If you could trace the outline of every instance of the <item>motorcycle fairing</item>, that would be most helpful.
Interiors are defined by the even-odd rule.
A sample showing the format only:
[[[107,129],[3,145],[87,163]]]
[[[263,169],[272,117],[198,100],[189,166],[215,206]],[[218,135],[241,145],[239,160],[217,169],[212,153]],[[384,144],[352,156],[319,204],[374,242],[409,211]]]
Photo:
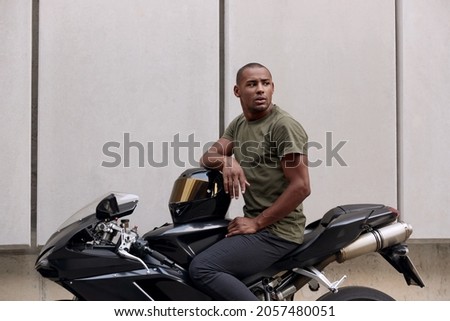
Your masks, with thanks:
[[[168,224],[147,233],[142,236],[148,242],[150,247],[163,254],[180,265],[187,269],[189,264],[194,256],[218,241],[223,238],[227,232],[227,227],[230,221],[223,219],[206,222],[194,222],[181,225]]]
[[[200,301],[211,300],[211,298],[188,284],[183,279],[183,272],[161,267],[156,267],[148,271],[143,269],[78,279],[68,281],[62,282],[62,286],[72,292],[79,300],[96,301],[128,301],[126,300],[139,301],[151,300],[160,301],[170,301],[174,300],[179,301],[193,300]],[[110,286],[113,279],[114,281],[114,286]],[[101,292],[101,296],[97,295]]]

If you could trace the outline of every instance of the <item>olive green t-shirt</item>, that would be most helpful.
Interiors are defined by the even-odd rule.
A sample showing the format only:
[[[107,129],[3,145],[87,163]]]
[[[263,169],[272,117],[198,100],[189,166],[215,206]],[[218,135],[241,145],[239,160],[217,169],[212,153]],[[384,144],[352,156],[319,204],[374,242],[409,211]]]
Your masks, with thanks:
[[[248,122],[242,114],[235,118],[226,129],[222,137],[234,142],[234,156],[243,169],[247,179],[250,184],[243,195],[245,203],[243,210],[246,217],[256,217],[267,208],[271,206],[287,187],[288,183],[281,167],[281,160],[283,156],[292,153],[307,155],[307,143],[308,137],[302,126],[290,115],[274,104],[271,113],[260,119]],[[297,243],[302,243],[306,219],[303,210],[302,203],[295,210],[279,221],[267,227],[272,233],[284,239]]]

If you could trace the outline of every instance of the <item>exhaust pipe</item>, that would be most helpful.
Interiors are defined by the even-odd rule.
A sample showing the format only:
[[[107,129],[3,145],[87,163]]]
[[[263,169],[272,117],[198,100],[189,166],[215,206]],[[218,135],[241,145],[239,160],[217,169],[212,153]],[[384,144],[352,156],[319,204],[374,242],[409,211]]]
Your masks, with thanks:
[[[403,222],[397,222],[379,229],[370,231],[362,235],[351,244],[340,250],[337,256],[337,262],[341,263],[345,261],[368,253],[377,251],[406,241],[412,233],[412,226]]]

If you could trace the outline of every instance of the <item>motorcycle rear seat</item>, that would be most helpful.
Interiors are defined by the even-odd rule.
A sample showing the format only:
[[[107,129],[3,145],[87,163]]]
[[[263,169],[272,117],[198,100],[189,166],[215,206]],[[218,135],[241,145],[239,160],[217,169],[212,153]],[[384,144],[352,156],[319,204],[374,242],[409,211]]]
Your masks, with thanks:
[[[339,216],[343,214],[359,211],[363,211],[383,208],[386,205],[378,204],[348,204],[350,205],[346,205],[338,206],[328,211],[323,217],[320,221],[321,225],[326,226],[332,221]]]

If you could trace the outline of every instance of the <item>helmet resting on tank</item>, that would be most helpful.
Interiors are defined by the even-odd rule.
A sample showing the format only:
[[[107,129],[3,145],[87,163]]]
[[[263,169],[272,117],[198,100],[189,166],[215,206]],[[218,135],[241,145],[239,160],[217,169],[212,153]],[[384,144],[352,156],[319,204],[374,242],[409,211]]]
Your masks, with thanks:
[[[225,193],[223,182],[223,177],[220,171],[201,168],[192,168],[183,172],[174,183],[171,195],[169,201],[169,208],[172,218],[173,224],[185,223],[210,219],[217,219],[224,218],[228,210],[231,201],[229,195]]]

